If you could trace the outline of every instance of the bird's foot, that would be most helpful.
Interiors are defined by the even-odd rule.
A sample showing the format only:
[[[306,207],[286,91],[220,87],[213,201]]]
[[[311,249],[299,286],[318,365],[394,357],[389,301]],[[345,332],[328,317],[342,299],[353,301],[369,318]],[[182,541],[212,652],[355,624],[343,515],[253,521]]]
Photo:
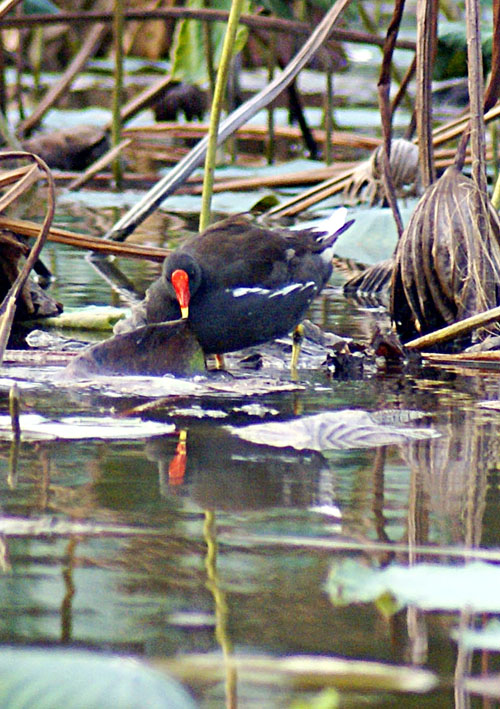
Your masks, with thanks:
[[[297,369],[301,346],[304,336],[304,328],[302,324],[298,324],[295,328],[292,335],[292,347],[291,368],[292,378],[296,379],[297,375]]]

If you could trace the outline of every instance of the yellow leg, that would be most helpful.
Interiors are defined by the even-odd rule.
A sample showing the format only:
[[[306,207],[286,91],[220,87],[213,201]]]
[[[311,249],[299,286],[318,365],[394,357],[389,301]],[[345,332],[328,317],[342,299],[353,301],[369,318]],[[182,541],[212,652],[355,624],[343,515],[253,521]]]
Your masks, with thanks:
[[[294,330],[292,336],[292,350],[291,367],[292,375],[296,373],[303,335],[304,329],[302,324],[298,324]]]
[[[216,354],[215,357],[216,365],[216,369],[220,370],[224,370],[225,368],[224,356],[221,354]]]

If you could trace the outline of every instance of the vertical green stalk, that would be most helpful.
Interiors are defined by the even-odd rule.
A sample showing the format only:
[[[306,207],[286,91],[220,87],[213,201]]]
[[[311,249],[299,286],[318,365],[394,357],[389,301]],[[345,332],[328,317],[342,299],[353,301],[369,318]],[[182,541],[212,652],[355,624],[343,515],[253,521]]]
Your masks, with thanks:
[[[25,116],[22,91],[22,84],[24,45],[24,39],[25,33],[23,29],[18,29],[18,45],[16,53],[16,96],[18,105],[19,121],[20,122],[24,121]],[[16,14],[18,14],[18,10],[16,7]]]
[[[497,211],[500,210],[500,179],[498,175],[497,175],[492,196],[491,198],[491,202],[493,206]]]
[[[227,115],[231,114],[236,109],[236,104],[235,100],[236,96],[237,79],[236,78],[237,68],[236,57],[232,56],[229,68],[225,99],[225,104]],[[227,152],[230,158],[230,162],[232,165],[236,164],[238,155],[238,140],[235,134],[234,134],[227,139],[226,144]]]
[[[242,11],[244,0],[232,0],[231,8],[224,40],[214,93],[210,118],[208,141],[205,163],[201,211],[199,228],[201,232],[210,224],[211,206],[217,145],[218,130],[230,63],[235,42],[239,19]]]
[[[0,111],[0,136],[6,144],[11,150],[22,150],[21,144],[17,137],[11,128],[6,117],[5,113]]]
[[[20,412],[20,399],[19,388],[15,382],[9,392],[9,411],[11,419],[12,437],[11,446],[9,456],[9,470],[7,480],[8,484],[11,489],[15,487],[17,476],[17,472],[21,434],[20,421],[19,422]]]
[[[267,159],[268,164],[272,164],[274,162],[275,154],[275,134],[274,109],[272,101],[268,107],[267,111],[268,115],[268,138],[266,147]],[[272,33],[270,36],[267,56],[268,84],[272,82],[274,75],[276,48],[276,34]]]
[[[123,101],[123,44],[124,22],[124,0],[115,0],[114,5],[113,28],[113,38],[114,58],[115,62],[114,69],[114,82],[111,135],[113,148],[120,143],[121,137],[121,108]],[[120,189],[122,181],[122,173],[120,156],[117,156],[113,163],[113,174],[116,187]]]
[[[19,420],[20,414],[20,398],[19,389],[16,383],[14,383],[9,392],[9,411],[11,419],[11,426],[14,438],[19,439],[21,434],[20,424]]]
[[[215,71],[213,58],[214,54],[212,35],[212,28],[210,22],[203,22],[203,31],[204,49],[209,85],[209,99],[211,104],[213,99],[215,88]]]
[[[493,120],[490,131],[491,133],[492,156],[493,178],[495,186],[497,182],[499,177],[499,166],[498,153],[499,145],[498,122]]]
[[[0,30],[0,112],[2,115],[2,117],[6,117],[7,106],[6,91],[5,72],[4,53],[4,49],[3,34]]]
[[[325,158],[325,163],[329,166],[332,162],[332,145],[333,123],[333,75],[330,57],[326,57],[326,80],[325,113],[325,146],[324,150]]]
[[[43,26],[34,28],[33,39],[34,48],[33,57],[33,71],[34,91],[34,95],[37,100],[39,100],[41,96],[41,68],[43,53],[43,32],[44,34]]]

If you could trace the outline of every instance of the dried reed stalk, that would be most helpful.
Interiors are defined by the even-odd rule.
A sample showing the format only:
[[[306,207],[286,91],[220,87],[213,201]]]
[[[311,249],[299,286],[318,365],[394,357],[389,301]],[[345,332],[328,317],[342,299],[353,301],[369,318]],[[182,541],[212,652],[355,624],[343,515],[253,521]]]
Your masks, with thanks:
[[[500,220],[487,195],[483,106],[488,107],[496,97],[500,87],[499,74],[494,70],[484,105],[478,0],[466,0],[466,12],[470,107],[470,126],[459,146],[454,166],[449,167],[438,181],[425,192],[400,240],[396,251],[390,302],[391,314],[402,339],[406,342],[419,334],[431,333],[451,324],[496,308],[499,301],[500,267]],[[472,180],[466,177],[460,172],[465,158],[466,139],[470,130],[471,142]],[[442,333],[435,333],[434,337],[425,341],[430,345],[443,341]],[[468,332],[454,341],[454,346],[463,345],[470,338]],[[495,26],[498,27],[500,4],[495,2]],[[500,326],[496,321],[488,329],[496,333],[500,332]],[[480,339],[485,333],[484,329],[477,334]],[[498,57],[498,46],[494,54]]]
[[[496,306],[500,279],[500,221],[497,213],[472,181],[461,173],[455,166],[450,166],[436,183],[430,187],[419,202],[398,245],[393,275],[390,310],[399,334],[404,342],[414,338],[416,334],[429,333],[452,323]],[[483,199],[486,221],[480,224],[475,217],[475,206],[478,199]]]
[[[99,238],[73,232],[56,227],[51,227],[48,233],[47,239],[56,243],[60,243],[77,248],[98,252],[103,254],[150,260],[161,263],[169,253],[167,249],[156,247],[127,244],[113,243]],[[18,235],[33,238],[39,233],[40,225],[34,222],[0,216],[0,230],[4,229]]]
[[[35,163],[34,169],[27,171],[23,177],[3,196],[1,208],[5,208],[32,186],[34,175],[46,177],[48,188],[48,196],[46,213],[42,225],[38,227],[38,233],[35,243],[26,259],[25,263],[0,306],[0,366],[2,365],[4,355],[14,318],[17,302],[25,285],[31,271],[39,257],[47,236],[55,211],[55,188],[49,167],[36,155],[29,153],[12,151],[0,155],[0,159],[8,160],[27,159]]]

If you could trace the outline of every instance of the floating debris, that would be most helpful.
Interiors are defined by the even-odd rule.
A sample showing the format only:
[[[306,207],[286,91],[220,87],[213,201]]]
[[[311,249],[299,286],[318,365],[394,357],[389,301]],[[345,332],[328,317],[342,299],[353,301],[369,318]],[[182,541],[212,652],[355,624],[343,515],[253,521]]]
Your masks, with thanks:
[[[378,423],[375,417],[363,410],[345,410],[341,411],[326,412],[294,420],[250,425],[242,428],[228,427],[230,431],[245,440],[258,444],[279,447],[290,447],[300,450],[308,449],[317,451],[339,449],[366,448],[437,437],[441,435],[432,429],[416,429],[395,427]]]

